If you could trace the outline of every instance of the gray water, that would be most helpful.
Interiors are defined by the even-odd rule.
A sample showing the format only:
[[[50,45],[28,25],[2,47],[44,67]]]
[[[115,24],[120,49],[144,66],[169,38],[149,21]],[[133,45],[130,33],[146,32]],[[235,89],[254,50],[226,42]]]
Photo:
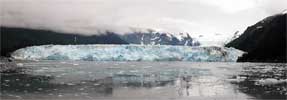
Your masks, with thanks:
[[[287,93],[287,81],[286,72],[287,74],[286,64],[282,63],[221,63],[217,62],[209,63],[179,62],[103,62],[81,61],[17,61],[13,62],[1,62],[1,100],[10,99],[64,99],[81,99],[92,100],[96,99],[105,100],[159,100],[242,100],[273,99],[286,99]]]

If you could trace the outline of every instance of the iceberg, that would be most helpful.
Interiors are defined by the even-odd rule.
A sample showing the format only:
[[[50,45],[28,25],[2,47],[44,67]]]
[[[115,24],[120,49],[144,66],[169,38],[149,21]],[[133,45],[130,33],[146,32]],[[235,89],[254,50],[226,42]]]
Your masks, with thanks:
[[[210,47],[200,47],[182,46],[160,45],[104,45],[95,44],[91,45],[49,45],[33,46],[19,49],[15,51],[10,55],[15,59],[24,60],[69,60],[92,61],[181,61],[202,62],[235,62],[239,56],[241,56],[244,52],[233,48],[219,47],[212,46]]]

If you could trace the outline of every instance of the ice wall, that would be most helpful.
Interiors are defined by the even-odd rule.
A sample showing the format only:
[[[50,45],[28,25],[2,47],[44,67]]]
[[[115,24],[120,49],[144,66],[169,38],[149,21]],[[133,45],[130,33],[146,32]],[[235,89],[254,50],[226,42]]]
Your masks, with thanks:
[[[96,61],[182,61],[203,62],[233,62],[237,60],[237,58],[243,54],[243,52],[239,50],[233,48],[215,47],[201,47],[179,46],[157,45],[44,45],[40,46],[33,46],[20,49],[12,53],[12,57],[16,59],[27,60],[73,60]]]

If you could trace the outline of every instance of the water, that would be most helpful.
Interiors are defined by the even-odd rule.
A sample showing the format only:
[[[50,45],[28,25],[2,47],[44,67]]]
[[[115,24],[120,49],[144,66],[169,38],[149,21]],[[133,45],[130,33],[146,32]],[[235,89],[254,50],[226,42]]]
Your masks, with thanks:
[[[179,62],[103,62],[81,61],[18,61],[11,63],[5,62],[1,62],[1,100],[10,99],[83,99],[120,100],[133,99],[164,100],[186,100],[190,99],[201,100],[246,100],[269,99],[286,99],[287,93],[287,89],[286,64],[274,63],[223,63],[215,62],[211,63]]]

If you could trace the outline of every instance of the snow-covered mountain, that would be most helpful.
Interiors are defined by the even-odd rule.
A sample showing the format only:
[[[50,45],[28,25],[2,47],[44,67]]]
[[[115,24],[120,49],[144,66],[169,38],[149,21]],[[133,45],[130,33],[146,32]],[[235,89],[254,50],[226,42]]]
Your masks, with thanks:
[[[176,34],[172,33],[157,32],[153,31],[143,32],[135,32],[124,34],[112,32],[108,32],[108,31],[100,34],[88,36],[77,33],[73,34],[69,33],[61,33],[53,31],[45,30],[29,29],[21,28],[17,28],[1,27],[0,31],[1,35],[1,56],[9,56],[11,52],[15,51],[15,50],[29,46],[45,45],[50,44],[56,44],[67,45],[74,44],[72,45],[87,44],[134,44],[157,45],[179,45],[194,46],[198,46],[201,44],[193,38],[187,33],[180,33]]]
[[[127,34],[120,36],[124,41],[125,41],[131,44],[135,44],[150,45],[176,45],[193,46],[198,46],[201,44],[193,38],[187,33],[181,33],[175,34],[171,33],[159,32],[146,32],[148,33],[140,32],[136,32],[134,33]]]

